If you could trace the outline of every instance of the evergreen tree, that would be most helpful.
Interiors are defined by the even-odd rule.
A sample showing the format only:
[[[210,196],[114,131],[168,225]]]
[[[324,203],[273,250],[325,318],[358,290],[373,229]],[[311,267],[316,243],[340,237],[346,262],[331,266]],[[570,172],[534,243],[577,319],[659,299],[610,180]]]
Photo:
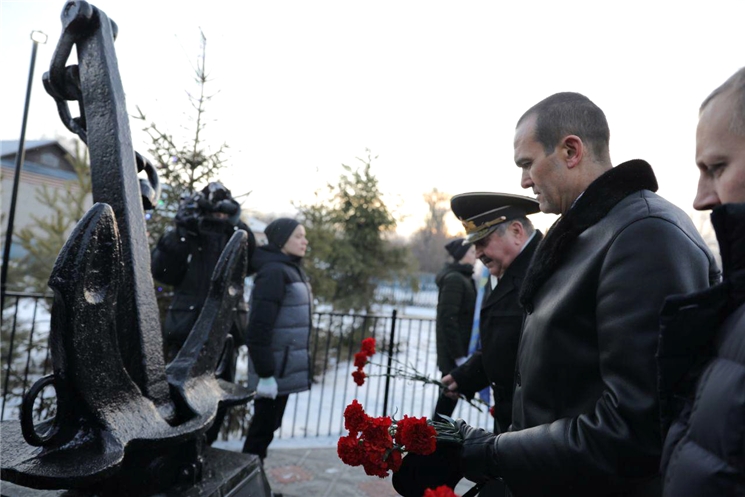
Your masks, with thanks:
[[[396,220],[384,201],[376,178],[371,171],[372,158],[368,150],[367,159],[359,159],[363,165],[356,169],[342,164],[344,171],[336,185],[327,184],[328,194],[324,199],[318,191],[315,203],[310,205],[301,204],[296,205],[306,229],[310,247],[306,265],[316,297],[323,302],[332,304],[336,311],[362,310],[369,312],[375,301],[374,295],[378,282],[397,279],[410,274],[410,262],[408,248],[394,245],[391,240],[396,228]]]
[[[190,137],[182,141],[152,121],[142,129],[148,134],[150,141],[148,152],[157,170],[162,186],[161,198],[155,209],[146,216],[151,245],[152,247],[171,224],[182,198],[205,186],[209,181],[215,181],[218,174],[226,165],[227,144],[223,143],[215,148],[210,147],[205,138],[207,104],[214,97],[205,91],[210,78],[206,68],[206,36],[200,31],[200,51],[194,71],[194,81],[198,90],[194,94],[186,92],[195,116],[188,119],[194,126],[185,133]],[[138,114],[135,118],[144,122],[148,122],[146,115],[137,107]]]

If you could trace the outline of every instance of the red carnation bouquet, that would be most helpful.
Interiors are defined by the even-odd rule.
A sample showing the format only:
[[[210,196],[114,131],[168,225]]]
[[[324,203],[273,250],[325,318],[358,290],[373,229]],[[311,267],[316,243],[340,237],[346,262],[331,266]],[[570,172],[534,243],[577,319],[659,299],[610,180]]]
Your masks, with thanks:
[[[462,443],[461,435],[453,422],[441,422],[429,420],[424,417],[420,418],[405,416],[399,421],[389,417],[371,417],[366,414],[361,404],[355,399],[346,408],[344,414],[344,425],[350,434],[340,437],[337,447],[338,455],[343,462],[351,466],[362,466],[368,475],[384,478],[389,475],[389,471],[395,472],[401,467],[403,454],[407,452],[424,455],[432,454],[436,448],[437,441],[444,441]]]
[[[423,495],[423,497],[458,497],[451,488],[445,485],[443,485],[433,489],[427,489]]]
[[[391,358],[392,368],[389,373],[369,376],[388,376],[430,384],[438,386],[442,391],[448,387],[440,381],[432,378],[419,372],[412,366],[407,366],[394,358]],[[352,373],[353,380],[359,386],[364,385],[365,380],[368,376],[364,370],[365,365],[373,363],[369,360],[376,352],[376,342],[374,338],[370,337],[363,340],[360,351],[354,355],[354,365],[356,369]],[[459,397],[482,413],[482,406],[488,406],[484,401],[476,397],[469,399],[462,395]],[[387,367],[381,364],[375,365],[383,368]]]

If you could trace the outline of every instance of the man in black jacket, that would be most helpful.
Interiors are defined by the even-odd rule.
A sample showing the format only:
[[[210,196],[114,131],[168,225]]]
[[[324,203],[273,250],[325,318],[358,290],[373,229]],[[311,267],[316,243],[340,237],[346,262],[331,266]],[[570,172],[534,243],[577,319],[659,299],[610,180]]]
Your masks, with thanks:
[[[587,98],[576,93],[558,93],[536,104],[519,119],[515,139],[515,162],[522,170],[522,186],[534,190],[542,212],[561,214],[536,251],[519,297],[526,313],[518,351],[511,431],[495,435],[458,422],[464,441],[460,461],[466,477],[477,482],[501,477],[515,496],[660,495],[659,466],[663,435],[660,428],[656,360],[659,311],[667,295],[705,289],[719,277],[716,262],[684,212],[653,193],[658,187],[650,165],[638,159],[612,168],[609,152],[609,129],[603,112]]]
[[[173,285],[175,289],[173,299],[167,311],[163,328],[166,362],[173,360],[188,336],[201,311],[209,290],[209,283],[216,264],[224,248],[236,230],[243,229],[248,233],[248,245],[247,256],[249,261],[256,245],[254,236],[246,224],[240,221],[240,206],[225,186],[218,182],[208,183],[204,189],[189,196],[182,201],[174,220],[174,226],[162,236],[152,253],[151,271],[154,279],[165,284]],[[234,312],[231,339],[227,343],[219,369],[220,377],[230,382],[234,379],[238,347],[245,342],[244,334],[247,322],[247,304],[241,297]],[[207,433],[207,437],[210,442],[216,438],[225,410],[221,408],[216,421]]]
[[[446,375],[455,368],[467,362],[469,343],[473,325],[476,300],[476,290],[473,278],[473,266],[476,257],[474,247],[463,238],[458,237],[449,241],[444,247],[453,259],[445,264],[435,279],[438,289],[438,298],[436,320],[437,365],[442,374]],[[438,415],[451,416],[457,404],[457,399],[442,392],[436,403],[433,419],[437,419]]]
[[[668,298],[661,316],[662,329],[659,352],[660,386],[663,426],[671,425],[663,450],[662,469],[664,480],[664,497],[680,497],[714,495],[745,495],[745,68],[742,68],[709,96],[701,106],[697,135],[696,160],[700,176],[694,207],[699,210],[712,209],[711,218],[719,242],[725,282],[704,292]]]
[[[479,324],[481,348],[463,364],[441,379],[453,394],[462,394],[470,397],[487,386],[491,386],[494,399],[494,434],[506,431],[511,423],[514,368],[522,321],[522,309],[518,301],[518,295],[531,258],[542,237],[541,233],[535,230],[527,215],[538,212],[538,202],[530,198],[508,194],[475,192],[456,195],[451,200],[451,210],[462,222],[466,230],[467,240],[475,246],[477,256],[489,270],[490,276],[481,308]]]

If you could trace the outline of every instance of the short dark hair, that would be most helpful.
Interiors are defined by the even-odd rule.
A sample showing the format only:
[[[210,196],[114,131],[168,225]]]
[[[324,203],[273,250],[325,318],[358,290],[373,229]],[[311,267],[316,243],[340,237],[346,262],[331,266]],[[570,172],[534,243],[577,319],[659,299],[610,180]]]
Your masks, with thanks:
[[[570,92],[562,92],[549,96],[526,111],[517,123],[518,127],[527,117],[536,115],[535,139],[543,145],[546,154],[552,153],[561,139],[568,135],[577,135],[584,141],[589,143],[596,158],[603,160],[610,160],[608,151],[610,135],[608,123],[603,111],[588,98],[578,93]]]
[[[745,66],[734,74],[724,83],[716,89],[705,99],[700,108],[700,113],[717,96],[732,90],[732,97],[735,99],[731,117],[730,130],[734,133],[740,135],[745,135]]]

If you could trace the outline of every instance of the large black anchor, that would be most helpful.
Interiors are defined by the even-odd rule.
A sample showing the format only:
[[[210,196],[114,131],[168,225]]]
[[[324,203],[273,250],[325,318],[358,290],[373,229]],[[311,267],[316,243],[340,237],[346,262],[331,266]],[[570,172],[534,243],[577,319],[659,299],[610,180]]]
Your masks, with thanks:
[[[238,230],[226,246],[212,275],[209,294],[201,313],[180,353],[165,367],[158,311],[152,280],[138,173],[143,168],[157,188],[155,175],[133,151],[127,113],[113,45],[116,29],[105,13],[83,1],[69,1],[62,12],[63,32],[50,68],[44,78],[46,90],[56,99],[63,122],[89,144],[94,205],[77,225],[59,255],[48,284],[54,291],[50,345],[54,373],[37,381],[23,399],[20,422],[2,422],[1,479],[33,488],[86,488],[107,493],[139,493],[199,479],[201,470],[202,435],[213,423],[219,404],[234,405],[250,401],[252,391],[214,377],[231,323],[230,317],[245,278],[247,233]],[[34,425],[30,415],[35,396],[50,383],[58,393],[56,417]],[[73,46],[77,48],[79,66],[64,67]],[[67,100],[79,101],[80,117],[71,118]]]

